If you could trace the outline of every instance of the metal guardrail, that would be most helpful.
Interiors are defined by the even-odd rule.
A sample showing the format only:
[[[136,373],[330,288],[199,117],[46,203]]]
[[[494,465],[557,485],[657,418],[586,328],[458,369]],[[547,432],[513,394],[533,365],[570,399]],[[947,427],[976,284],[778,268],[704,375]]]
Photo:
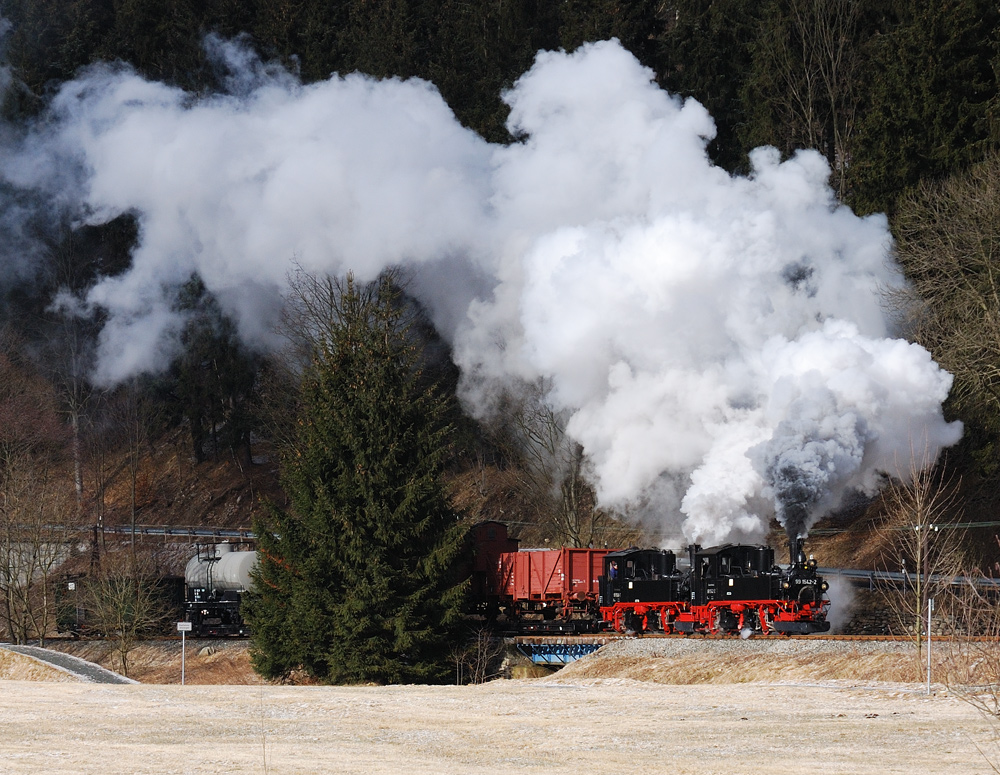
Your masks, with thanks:
[[[95,530],[101,533],[119,535],[131,535],[133,532],[138,535],[185,537],[200,538],[235,538],[246,541],[256,539],[252,530],[245,528],[219,528],[184,526],[142,525],[103,525],[74,525],[15,526],[14,529],[29,531],[43,531],[51,533],[61,532],[67,534],[93,534]]]
[[[977,529],[1000,528],[1000,521],[982,521],[974,522],[936,523],[930,526],[936,530],[947,529]],[[809,530],[809,536],[821,536],[838,535],[846,532],[850,532],[851,528],[813,528]],[[894,531],[912,530],[914,525],[896,525],[898,526],[880,527],[879,529]]]
[[[235,538],[243,540],[251,540],[255,538],[255,534],[250,529],[232,528],[208,528],[137,525],[134,530],[135,534],[158,536]],[[131,535],[133,531],[132,526],[106,526],[97,530],[118,535]],[[94,530],[93,525],[87,530]]]
[[[867,582],[870,589],[874,589],[876,584],[889,584],[899,586],[906,584],[912,585],[918,574],[897,572],[832,568],[821,567],[816,570],[826,578],[837,577],[846,579],[858,586],[862,582]],[[949,577],[938,574],[931,574],[930,581],[934,584],[945,584],[953,586],[962,586],[969,583],[970,579],[966,577]],[[1000,590],[1000,579],[985,577],[979,577],[971,580],[976,586]]]

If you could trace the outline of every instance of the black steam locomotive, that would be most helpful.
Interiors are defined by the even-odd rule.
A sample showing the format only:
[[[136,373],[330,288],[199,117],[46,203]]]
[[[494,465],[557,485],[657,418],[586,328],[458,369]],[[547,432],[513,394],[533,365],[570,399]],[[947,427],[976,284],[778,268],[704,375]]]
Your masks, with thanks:
[[[613,629],[622,632],[644,632],[725,634],[807,634],[829,631],[827,616],[829,601],[823,596],[829,586],[816,571],[816,560],[805,555],[800,541],[796,541],[791,552],[792,561],[786,569],[774,563],[774,550],[767,546],[725,545],[709,548],[689,546],[687,570],[679,570],[674,552],[634,549],[610,552],[604,558],[604,574],[599,580],[599,606],[603,621]]]

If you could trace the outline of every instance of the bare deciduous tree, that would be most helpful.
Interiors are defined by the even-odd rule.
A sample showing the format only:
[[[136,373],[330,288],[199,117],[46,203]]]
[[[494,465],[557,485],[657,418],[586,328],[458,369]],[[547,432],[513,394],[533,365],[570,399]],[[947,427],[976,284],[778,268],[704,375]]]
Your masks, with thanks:
[[[128,478],[129,506],[132,551],[135,552],[137,514],[139,506],[139,491],[144,483],[142,479],[143,473],[142,464],[143,454],[148,442],[148,432],[150,410],[140,391],[138,381],[134,378],[119,390],[115,408],[115,417],[120,429],[120,437],[124,442],[124,468]]]
[[[130,668],[129,655],[140,641],[154,633],[169,620],[171,613],[161,586],[161,577],[150,558],[129,551],[105,555],[99,569],[88,578],[85,597],[88,619],[91,628],[113,643],[122,674],[128,676]]]
[[[942,478],[941,469],[920,463],[914,455],[907,484],[897,479],[890,481],[884,494],[885,514],[883,526],[889,548],[882,560],[888,570],[902,570],[904,582],[901,587],[891,586],[885,590],[886,599],[897,620],[896,628],[900,633],[912,636],[917,646],[917,656],[921,659],[929,601],[935,598],[941,611],[945,610],[952,582],[960,573],[965,563],[962,547],[964,531],[958,521],[960,514],[956,483]]]
[[[0,616],[9,636],[17,642],[24,642],[31,638],[45,639],[55,609],[49,597],[49,576],[71,537],[61,526],[72,523],[75,510],[69,497],[70,491],[60,477],[60,452],[66,436],[59,415],[52,387],[21,357],[16,339],[5,332],[0,332],[0,592],[2,596]]]
[[[910,285],[892,296],[903,322],[908,325],[910,337],[927,348],[942,367],[955,376],[950,398],[965,419],[974,419],[995,434],[1000,434],[1000,156],[994,156],[983,163],[943,182],[924,183],[913,193],[902,200],[894,225],[897,257],[904,269]],[[989,454],[990,464],[995,468],[995,454]]]
[[[969,567],[952,588],[949,610],[951,626],[950,637],[939,646],[946,655],[940,667],[940,674],[950,693],[977,709],[993,725],[994,737],[992,746],[975,744],[993,772],[1000,773],[1000,564],[995,564],[990,574],[985,576],[979,567]]]
[[[0,590],[3,600],[0,616],[11,639],[18,643],[25,643],[30,639],[44,640],[54,620],[55,606],[50,593],[52,572],[66,556],[68,545],[76,536],[68,516],[74,514],[73,498],[69,486],[57,477],[46,462],[25,455],[6,462],[0,498]]]
[[[840,196],[844,195],[846,166],[849,162],[849,146],[859,102],[857,83],[858,73],[857,30],[861,5],[857,0],[781,0],[773,5],[761,28],[761,33],[753,47],[757,69],[766,83],[757,84],[777,124],[786,129],[784,152],[799,148],[819,148],[827,158],[834,173],[834,182]]]
[[[637,532],[622,525],[606,510],[598,508],[594,491],[587,478],[587,462],[582,446],[566,434],[564,417],[547,405],[544,398],[547,386],[540,382],[524,388],[518,396],[509,391],[503,401],[498,402],[497,414],[492,426],[492,438],[517,465],[519,484],[533,513],[534,530],[527,533],[533,539],[533,533],[568,546],[579,547],[617,543],[622,540],[634,540]]]
[[[947,644],[946,681],[951,691],[994,720],[1000,721],[1000,607],[998,603],[998,578],[983,578],[976,568],[960,576],[953,592],[953,633]]]
[[[456,666],[456,683],[482,684],[498,676],[500,663],[506,650],[504,640],[487,628],[476,630],[469,639],[452,652],[452,658]]]

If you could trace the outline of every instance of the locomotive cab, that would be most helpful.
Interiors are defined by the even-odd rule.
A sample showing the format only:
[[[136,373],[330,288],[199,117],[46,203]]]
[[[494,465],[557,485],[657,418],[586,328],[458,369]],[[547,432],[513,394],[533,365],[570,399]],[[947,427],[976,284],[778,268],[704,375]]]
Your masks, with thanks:
[[[683,577],[677,569],[675,553],[668,550],[642,549],[633,548],[609,553],[604,557],[604,574],[600,579],[599,587],[601,608],[610,608],[627,604],[627,613],[622,613],[623,620],[615,623],[614,614],[609,614],[617,629],[619,624],[626,629],[640,632],[649,629],[665,629],[662,612],[658,607],[650,616],[651,608],[647,604],[681,601]]]
[[[724,545],[703,549],[697,545],[689,547],[690,560],[693,571],[691,602],[695,605],[705,605],[708,601],[729,600],[764,600],[774,598],[778,590],[774,570],[774,551],[768,546]]]

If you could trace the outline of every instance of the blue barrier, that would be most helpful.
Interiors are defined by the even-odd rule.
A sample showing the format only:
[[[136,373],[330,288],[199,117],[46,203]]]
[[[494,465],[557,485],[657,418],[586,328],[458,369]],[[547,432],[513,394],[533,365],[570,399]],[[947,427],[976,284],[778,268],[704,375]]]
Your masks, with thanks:
[[[517,644],[517,649],[534,664],[563,666],[593,653],[603,645],[602,643],[554,644],[535,643],[533,644]]]

